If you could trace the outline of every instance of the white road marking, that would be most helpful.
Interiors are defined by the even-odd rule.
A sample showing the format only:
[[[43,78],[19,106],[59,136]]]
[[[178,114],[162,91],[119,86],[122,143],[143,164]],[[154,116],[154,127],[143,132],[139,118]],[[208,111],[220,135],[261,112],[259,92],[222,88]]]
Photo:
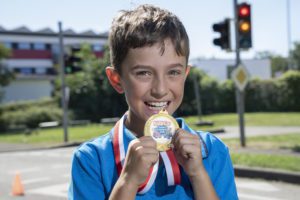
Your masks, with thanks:
[[[240,198],[243,198],[244,200],[248,199],[247,200],[249,199],[250,200],[283,200],[285,199],[280,199],[272,197],[271,198],[262,196],[252,195],[247,194],[243,193],[239,193],[238,195],[240,200]]]
[[[64,184],[51,185],[51,186],[42,187],[30,190],[27,191],[28,194],[34,194],[50,196],[63,197],[65,197],[67,200],[67,193],[69,185],[69,184],[64,183]]]
[[[56,165],[52,165],[51,168],[56,169],[62,168],[66,168],[70,169],[70,164],[54,164]]]
[[[43,177],[41,178],[30,179],[24,180],[21,182],[24,184],[28,184],[40,182],[47,181],[51,179],[48,177]]]
[[[33,167],[31,168],[20,169],[12,170],[8,171],[9,174],[12,174],[21,173],[19,174],[26,173],[39,171],[42,169],[38,167]]]
[[[264,182],[260,181],[254,181],[256,182],[250,181],[236,181],[237,187],[239,188],[246,189],[259,190],[257,191],[271,192],[278,191],[280,190],[276,187],[275,187],[269,183]]]

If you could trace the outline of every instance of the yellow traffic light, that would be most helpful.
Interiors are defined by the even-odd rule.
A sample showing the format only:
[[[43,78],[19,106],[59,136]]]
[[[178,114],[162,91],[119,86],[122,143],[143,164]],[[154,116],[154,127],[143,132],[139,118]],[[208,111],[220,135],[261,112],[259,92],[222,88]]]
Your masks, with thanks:
[[[240,23],[240,31],[244,32],[248,32],[250,30],[250,26],[249,22],[244,22]]]

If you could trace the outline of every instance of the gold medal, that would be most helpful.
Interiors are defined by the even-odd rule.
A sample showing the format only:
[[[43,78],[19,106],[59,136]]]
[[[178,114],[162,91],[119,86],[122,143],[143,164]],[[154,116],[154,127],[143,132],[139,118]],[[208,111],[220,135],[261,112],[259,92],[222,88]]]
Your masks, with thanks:
[[[152,137],[157,143],[157,150],[160,151],[166,151],[170,149],[171,147],[171,142],[172,138],[175,133],[175,132],[179,127],[177,121],[171,116],[170,116],[166,110],[162,110],[157,114],[151,116],[147,121],[144,128],[144,134],[147,136],[152,136]]]

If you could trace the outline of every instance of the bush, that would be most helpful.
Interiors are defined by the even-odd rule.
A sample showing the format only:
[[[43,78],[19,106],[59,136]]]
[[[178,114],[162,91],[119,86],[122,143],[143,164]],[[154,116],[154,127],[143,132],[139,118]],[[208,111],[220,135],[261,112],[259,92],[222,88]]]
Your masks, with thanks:
[[[19,102],[9,103],[2,105],[0,105],[0,113],[13,111],[17,111],[26,109],[30,107],[37,106],[37,107],[50,106],[57,106],[57,100],[48,98],[45,98],[40,100],[34,101],[23,101]]]
[[[51,100],[41,100],[43,101],[17,103],[1,106],[0,111],[1,109],[0,118],[0,131],[4,132],[10,129],[14,129],[20,127],[20,126],[32,129],[38,127],[39,123],[43,122],[52,121],[61,121],[62,117],[62,110]]]
[[[277,93],[278,98],[278,102],[280,109],[288,111],[300,111],[300,73],[299,71],[295,71],[289,70],[291,71],[286,72],[283,76],[279,78],[278,83],[278,95]]]
[[[281,77],[277,79],[266,80],[254,79],[250,80],[245,90],[245,111],[250,112],[265,111],[269,112],[280,111],[300,111],[300,71],[288,71]],[[232,80],[228,80],[222,83],[219,82],[204,74],[200,75],[199,90],[201,97],[202,110],[203,114],[231,112],[236,112],[236,104],[235,87]],[[180,111],[180,115],[193,115],[197,114],[197,107],[194,91],[194,87],[192,84],[191,78],[188,78],[186,84],[186,89],[184,99]],[[193,74],[197,73],[194,69]]]

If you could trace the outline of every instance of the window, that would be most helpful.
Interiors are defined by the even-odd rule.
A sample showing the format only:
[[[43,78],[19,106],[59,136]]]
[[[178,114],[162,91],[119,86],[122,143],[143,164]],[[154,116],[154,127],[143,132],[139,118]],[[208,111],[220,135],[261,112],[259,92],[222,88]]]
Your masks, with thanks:
[[[46,45],[43,43],[34,43],[33,45],[33,49],[36,50],[45,50],[46,49]]]
[[[46,74],[47,70],[47,68],[35,68],[35,73],[38,74]]]
[[[33,73],[33,69],[31,68],[21,68],[19,69],[20,71],[19,70],[20,74],[27,75],[31,75]]]
[[[18,43],[18,49],[28,49],[26,50],[30,49],[30,43]]]
[[[98,45],[93,45],[93,51],[102,51],[103,50],[103,46],[100,44],[96,44]]]

